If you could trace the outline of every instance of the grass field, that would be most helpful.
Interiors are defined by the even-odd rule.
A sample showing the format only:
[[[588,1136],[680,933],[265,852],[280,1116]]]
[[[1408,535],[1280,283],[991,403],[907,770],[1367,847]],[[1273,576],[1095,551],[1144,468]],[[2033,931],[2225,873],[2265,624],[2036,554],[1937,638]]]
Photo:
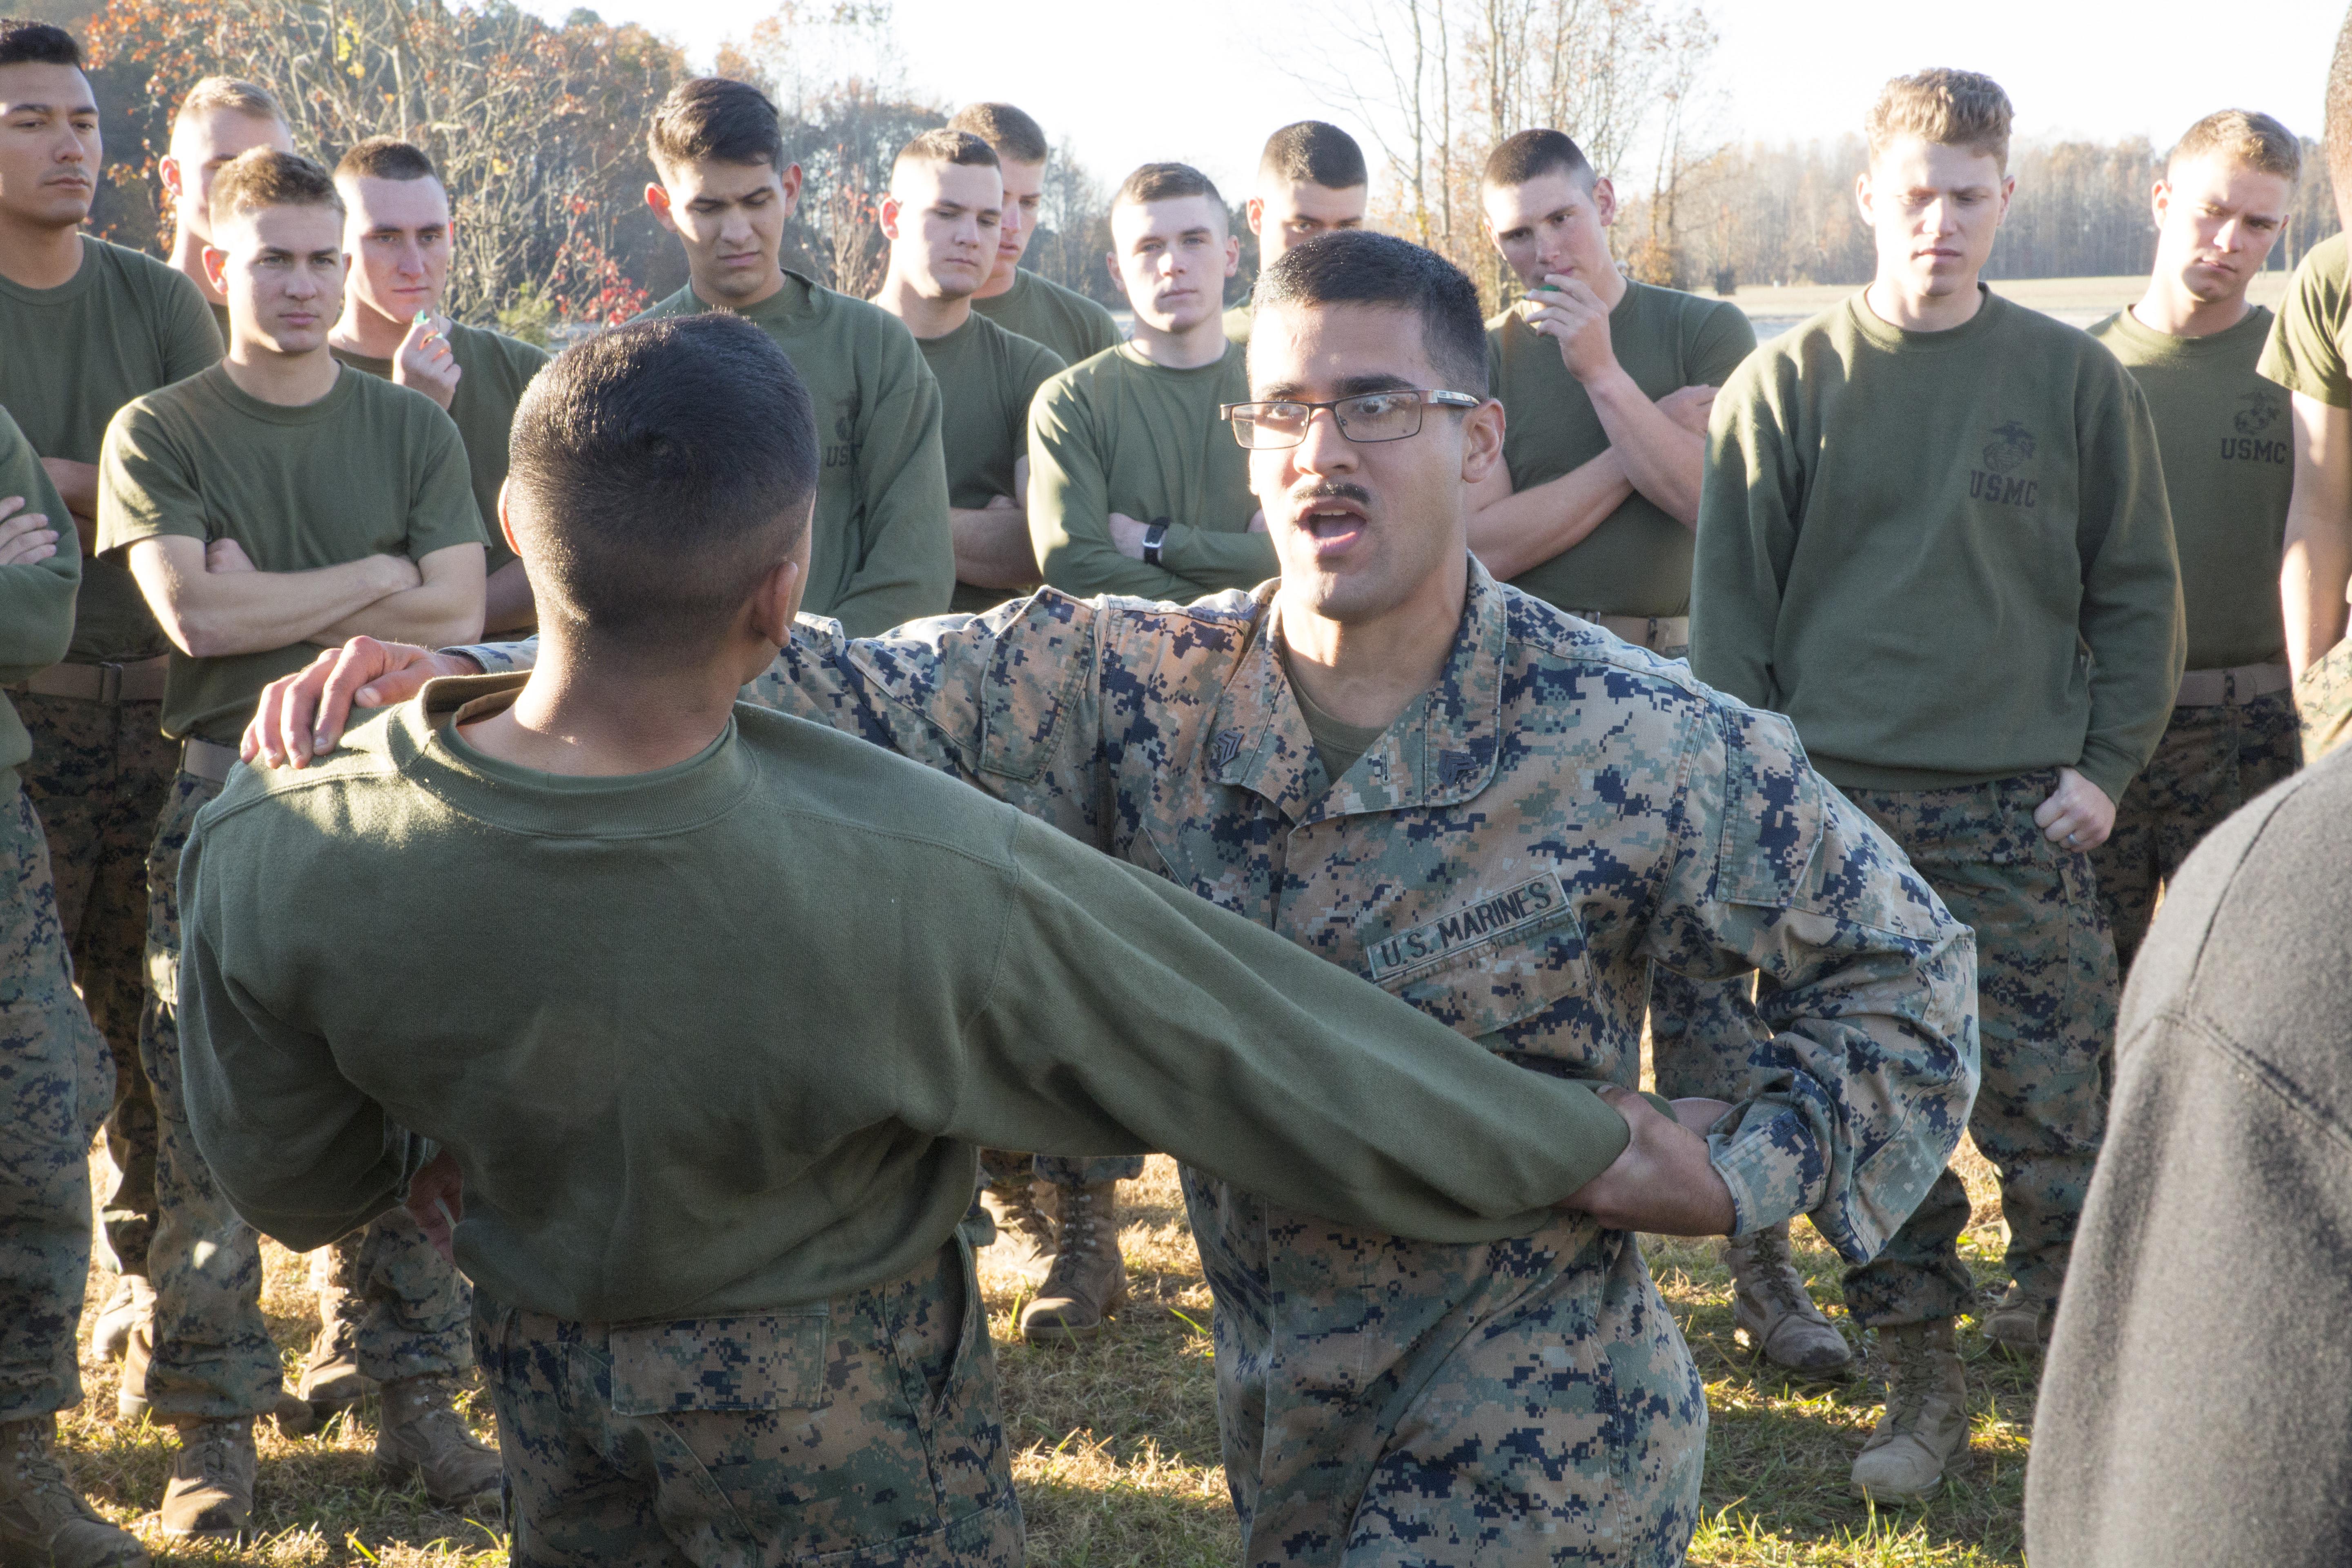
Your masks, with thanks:
[[[983,1262],[982,1276],[1004,1386],[1010,1436],[1037,1568],[1229,1568],[1239,1542],[1218,1460],[1209,1326],[1211,1301],[1184,1221],[1172,1163],[1155,1157],[1142,1181],[1125,1186],[1124,1241],[1135,1299],[1118,1331],[1079,1349],[1031,1349],[1012,1333],[1023,1286]],[[1649,1240],[1646,1251],[1706,1379],[1712,1416],[1703,1522],[1689,1561],[1726,1568],[2021,1564],[2021,1480],[2032,1413],[2032,1379],[1963,1330],[1975,1414],[1971,1452],[1940,1499],[1924,1508],[1879,1513],[1847,1494],[1847,1468],[1875,1418],[1876,1384],[1870,1376],[1826,1388],[1792,1384],[1745,1352],[1732,1333],[1727,1279],[1709,1245]],[[85,1363],[86,1401],[62,1426],[75,1471],[107,1515],[138,1531],[162,1563],[383,1564],[390,1568],[488,1568],[507,1562],[497,1522],[436,1510],[419,1490],[389,1489],[375,1482],[369,1465],[372,1410],[308,1439],[288,1440],[262,1424],[256,1542],[240,1549],[169,1549],[152,1521],[173,1452],[170,1434],[114,1420],[115,1366]],[[265,1308],[292,1377],[311,1331],[299,1260],[270,1245]],[[1987,1168],[1965,1147],[1963,1164],[1979,1213],[1965,1247],[1982,1277],[1990,1279],[2002,1243]],[[1837,1262],[1801,1223],[1800,1255],[1820,1299],[1837,1300]],[[487,1399],[476,1391],[471,1415],[488,1436]],[[93,1273],[91,1314],[111,1279]]]

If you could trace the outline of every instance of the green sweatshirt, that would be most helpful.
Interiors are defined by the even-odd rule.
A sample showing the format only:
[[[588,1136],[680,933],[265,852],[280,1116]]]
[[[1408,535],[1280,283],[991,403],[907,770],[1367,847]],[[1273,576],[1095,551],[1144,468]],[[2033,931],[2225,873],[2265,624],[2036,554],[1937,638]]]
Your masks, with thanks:
[[[215,1181],[257,1227],[299,1248],[320,1246],[398,1202],[427,1138],[455,1152],[467,1184],[457,1263],[500,1300],[570,1319],[607,1321],[740,1313],[818,1300],[909,1272],[945,1242],[970,1203],[978,1144],[1073,1153],[1163,1150],[1265,1198],[1370,1230],[1463,1243],[1524,1233],[1621,1152],[1624,1124],[1587,1086],[1527,1072],[1273,931],[1085,846],[949,777],[819,725],[739,704],[728,731],[698,757],[654,774],[580,780],[528,772],[484,757],[454,729],[511,700],[516,677],[435,683],[305,773],[244,771],[202,816],[183,860],[183,1053],[191,1117]],[[407,932],[401,963],[369,958],[386,929]]]
[[[955,578],[940,434],[940,390],[904,324],[869,302],[842,295],[787,270],[779,292],[740,312],[783,348],[813,395],[822,460],[804,610],[835,617],[852,636],[870,636],[906,621],[947,611]],[[709,309],[688,286],[646,312],[646,318],[698,314]]]
[[[487,539],[486,569],[493,573],[518,558],[504,540],[497,511],[499,492],[508,473],[509,441],[514,414],[522,394],[551,356],[535,346],[499,333],[452,321],[446,335],[461,375],[447,411],[457,428],[467,451],[472,488]],[[333,349],[337,360],[382,379],[392,379],[393,362]]]
[[[2257,366],[2260,375],[2335,408],[2352,406],[2352,242],[2341,232],[2314,247],[2297,266],[2286,298]]]
[[[197,374],[221,358],[224,347],[199,291],[189,279],[142,253],[84,236],[82,263],[71,280],[52,289],[25,289],[0,277],[0,400],[40,457],[95,465],[108,426],[118,410],[134,398]],[[69,658],[82,663],[145,659],[165,651],[166,642],[131,574],[119,562],[94,559],[84,563]]]
[[[2254,365],[2271,329],[2271,312],[2256,306],[2235,327],[2201,338],[2176,336],[2148,329],[2126,309],[2089,329],[2131,373],[2146,396],[2157,434],[2179,563],[2186,617],[2188,668],[2202,670],[2285,660],[2284,631],[2278,586],[2283,538],[2292,484],[2291,422],[2286,394],[2257,374]]]
[[[119,561],[142,538],[235,539],[259,572],[289,573],[317,569],[383,552],[418,561],[442,548],[483,542],[462,441],[447,416],[425,395],[364,374],[346,371],[325,397],[306,405],[284,406],[252,397],[218,367],[133,402],[118,414],[107,435],[100,477],[99,549]],[[166,734],[235,745],[265,685],[310,663],[319,647],[301,641],[270,651],[201,658],[173,648],[162,711]]]
[[[1223,332],[1228,341],[1246,347],[1249,340],[1254,318],[1254,305],[1247,300],[1225,310],[1223,319]]]
[[[2155,434],[2144,395],[2109,353],[2082,332],[1985,291],[1978,314],[1950,331],[1911,333],[1885,324],[1856,295],[1761,348],[1733,374],[1715,406],[1701,510],[1693,606],[1693,667],[1700,679],[1756,706],[1789,714],[1815,765],[1841,787],[1893,791],[1960,786],[2063,765],[2075,767],[2114,800],[2151,753],[2169,718],[2186,649],[2180,584]]]
[[[83,576],[77,531],[37,452],[5,407],[0,409],[0,497],[22,497],[26,510],[44,514],[58,535],[56,554],[39,563],[0,565],[0,689],[21,680],[63,658],[72,633],[77,591]],[[0,691],[0,802],[16,786],[16,770],[31,756],[31,739],[4,689]]]
[[[987,318],[974,313],[962,326],[940,337],[916,340],[940,386],[942,405],[941,438],[950,506],[964,509],[983,508],[997,496],[1022,500],[1015,479],[1015,464],[1027,451],[1027,411],[1039,386],[1066,367],[1061,357],[1042,344],[1003,329]],[[982,613],[1004,600],[1006,593],[959,583],[950,607],[959,613]]]
[[[1679,616],[1689,608],[1695,542],[1693,531],[1637,491],[1596,526],[1582,542],[1512,579],[1514,585],[1559,607],[1633,616]],[[1568,473],[1610,448],[1611,440],[1589,396],[1562,363],[1558,340],[1533,331],[1515,308],[1487,323],[1491,391],[1506,406],[1505,456],[1515,490],[1528,489]],[[1620,365],[1653,402],[1689,384],[1722,385],[1757,344],[1747,315],[1731,303],[1631,280],[1608,321],[1612,343]]]
[[[1116,346],[1123,340],[1115,316],[1098,302],[1027,270],[1016,270],[1014,285],[1002,295],[971,300],[974,310],[1007,331],[1045,345],[1071,365]]]
[[[1030,413],[1029,528],[1046,584],[1081,597],[1109,594],[1183,602],[1223,589],[1252,587],[1280,574],[1269,536],[1247,531],[1258,504],[1249,487],[1247,452],[1238,445],[1218,407],[1248,398],[1244,347],[1229,343],[1219,362],[1190,370],[1158,367],[1131,342],[1071,367],[1041,387]],[[1110,538],[1108,518],[1114,511],[1145,523],[1165,517],[1171,522],[1159,567],[1120,554]]]

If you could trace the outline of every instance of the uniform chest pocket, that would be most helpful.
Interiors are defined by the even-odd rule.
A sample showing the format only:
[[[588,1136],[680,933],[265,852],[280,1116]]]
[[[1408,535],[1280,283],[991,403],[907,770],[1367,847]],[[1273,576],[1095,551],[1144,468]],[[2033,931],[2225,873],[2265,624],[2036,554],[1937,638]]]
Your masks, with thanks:
[[[611,1329],[607,1341],[612,1370],[612,1408],[621,1415],[656,1415],[685,1411],[772,1410],[812,1407],[822,1404],[830,1322],[829,1307],[821,1303],[791,1311],[723,1318],[692,1319]]]
[[[1557,872],[1547,871],[1525,881],[1434,908],[1423,901],[1366,922],[1358,929],[1363,942],[1363,973],[1391,994],[1467,1037],[1484,1038],[1549,1010],[1564,1000],[1591,994],[1592,980],[1585,930]]]

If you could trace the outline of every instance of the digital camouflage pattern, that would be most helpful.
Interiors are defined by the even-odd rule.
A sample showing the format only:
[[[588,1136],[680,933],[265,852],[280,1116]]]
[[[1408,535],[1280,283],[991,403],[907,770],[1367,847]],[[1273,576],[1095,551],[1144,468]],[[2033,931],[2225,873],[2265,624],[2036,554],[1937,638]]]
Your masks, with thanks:
[[[357,1365],[362,1375],[379,1383],[427,1374],[456,1375],[468,1365],[471,1289],[453,1263],[439,1253],[405,1209],[394,1207],[311,1256],[310,1279],[323,1313],[352,1324]]]
[[[576,1322],[500,1305],[477,1293],[475,1350],[490,1384],[504,1459],[514,1563],[536,1568],[607,1568],[626,1564],[765,1565],[820,1562],[866,1568],[1015,1568],[1024,1557],[1023,1529],[1002,1427],[992,1353],[967,1249],[951,1243],[936,1264],[907,1279],[776,1313],[623,1325]]]
[[[1674,665],[1496,583],[1474,563],[1462,626],[1445,672],[1335,784],[1328,781],[1282,666],[1272,585],[1179,606],[1044,593],[974,618],[941,617],[858,643],[812,619],[746,697],[852,731],[966,779],[1090,844],[1279,931],[1533,1070],[1633,1086],[1652,963],[1699,980],[1766,971],[1759,1084],[1709,1139],[1744,1232],[1803,1211],[1849,1259],[1870,1258],[1937,1177],[1965,1124],[1977,1078],[1970,938],[1881,835],[1809,768],[1786,721],[1720,699]],[[1220,1295],[1218,1370],[1229,1483],[1252,1526],[1246,1562],[1339,1563],[1352,1518],[1368,1543],[1348,1562],[1418,1561],[1402,1534],[1377,1545],[1382,1517],[1488,1546],[1497,1562],[1608,1537],[1605,1561],[1679,1563],[1697,1502],[1697,1465],[1680,1457],[1706,1420],[1690,1360],[1638,1258],[1585,1220],[1565,1219],[1520,1246],[1452,1247],[1363,1235],[1187,1174],[1192,1225]],[[1385,1402],[1342,1393],[1411,1363]],[[1551,1368],[1561,1412],[1526,1392],[1536,1367]],[[1245,1325],[1251,1290],[1277,1303],[1258,1340]],[[519,668],[513,650],[481,649],[486,668]],[[1507,1468],[1517,1493],[1489,1494],[1484,1479]],[[1599,1442],[1579,1408],[1615,1415]],[[1635,1352],[1583,1363],[1586,1346]]]
[[[2113,936],[2119,970],[2127,972],[2154,914],[2159,891],[2169,883],[2187,856],[2207,834],[2247,802],[2295,772],[2302,762],[2302,742],[2294,698],[2279,692],[2243,703],[2177,707],[2151,761],[2126,789],[2110,838],[2091,853],[2100,900]]]
[[[2339,745],[2352,729],[2352,638],[2347,638],[2308,666],[2294,689],[2294,700],[2299,716],[2303,756],[2306,762],[2315,762]]]
[[[0,1422],[16,1421],[73,1407],[82,1397],[75,1346],[89,1261],[91,1201],[86,1152],[113,1087],[110,1053],[76,996],[41,823],[23,792],[0,772]]]
[[[100,1200],[100,1218],[110,1261],[119,1273],[143,1274],[154,1223],[155,1115],[140,1063],[139,1037],[147,987],[144,955],[147,921],[146,857],[177,768],[177,747],[160,733],[160,701],[114,702],[17,694],[12,698],[34,741],[33,757],[23,770],[25,788],[46,829],[59,913],[82,1000],[114,1056],[117,1082],[103,1130],[113,1175]]]
[[[2046,1306],[2056,1301],[2103,1131],[2105,1102],[2102,1062],[2113,1038],[2118,988],[2115,951],[2100,908],[2090,855],[2061,850],[2036,826],[2032,814],[2058,784],[2054,769],[1971,786],[1916,792],[1847,792],[1907,854],[1953,913],[1976,931],[1983,1081],[1968,1125],[1979,1150],[1997,1169],[2009,1233],[2006,1267],[2026,1296]],[[1975,1311],[1975,1291],[1955,1247],[1971,1210],[1960,1178],[1947,1171],[1878,1258],[1847,1273],[1843,1294],[1850,1314],[1862,1326],[1884,1329]]]

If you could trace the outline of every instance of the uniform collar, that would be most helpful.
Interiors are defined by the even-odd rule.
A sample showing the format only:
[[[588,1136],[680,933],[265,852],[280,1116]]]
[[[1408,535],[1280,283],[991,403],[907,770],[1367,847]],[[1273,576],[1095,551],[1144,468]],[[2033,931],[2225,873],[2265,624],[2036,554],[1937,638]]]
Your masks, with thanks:
[[[1454,647],[1439,680],[1408,706],[1344,778],[1317,795],[1321,775],[1312,738],[1278,652],[1280,605],[1273,603],[1236,678],[1227,686],[1210,731],[1204,764],[1213,779],[1257,793],[1298,826],[1342,816],[1457,805],[1478,795],[1492,778],[1498,760],[1506,627],[1504,592],[1474,557]]]

